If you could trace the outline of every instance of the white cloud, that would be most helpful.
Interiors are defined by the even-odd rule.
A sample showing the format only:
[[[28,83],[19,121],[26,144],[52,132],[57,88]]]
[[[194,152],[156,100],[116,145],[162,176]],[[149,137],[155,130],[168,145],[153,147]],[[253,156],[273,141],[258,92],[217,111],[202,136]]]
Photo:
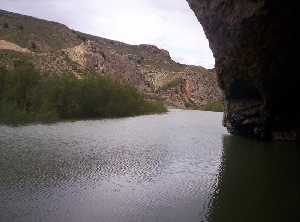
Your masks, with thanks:
[[[117,40],[131,44],[153,44],[165,49],[169,50],[173,59],[179,62],[187,64],[200,65],[209,68],[214,67],[214,59],[206,38],[201,26],[191,10],[185,0],[108,0],[46,0],[1,0],[1,8],[7,10],[63,23],[72,28],[80,31],[111,39]]]

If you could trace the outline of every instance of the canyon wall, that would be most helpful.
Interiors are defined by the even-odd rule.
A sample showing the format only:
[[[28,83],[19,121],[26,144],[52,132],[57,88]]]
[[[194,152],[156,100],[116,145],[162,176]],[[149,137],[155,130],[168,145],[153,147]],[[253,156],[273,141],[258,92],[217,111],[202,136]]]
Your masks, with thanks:
[[[87,34],[78,32],[58,23],[38,19],[31,17],[0,10],[0,66],[4,66],[7,68],[13,68],[13,64],[15,60],[28,60],[34,64],[37,69],[46,74],[57,74],[72,73],[79,77],[83,76],[91,72],[99,75],[108,76],[116,81],[127,82],[136,87],[148,100],[159,100],[172,107],[181,108],[201,108],[209,104],[217,102],[222,103],[223,97],[222,93],[217,84],[215,72],[199,66],[191,66],[178,63],[172,60],[169,52],[152,45],[132,45]]]
[[[296,1],[285,2],[278,0],[187,0],[203,27],[208,39],[216,61],[216,69],[219,86],[223,89],[225,96],[224,126],[233,134],[255,137],[261,139],[294,140],[299,138],[299,117],[300,111],[298,107],[298,80],[295,68],[296,62],[296,8]]]

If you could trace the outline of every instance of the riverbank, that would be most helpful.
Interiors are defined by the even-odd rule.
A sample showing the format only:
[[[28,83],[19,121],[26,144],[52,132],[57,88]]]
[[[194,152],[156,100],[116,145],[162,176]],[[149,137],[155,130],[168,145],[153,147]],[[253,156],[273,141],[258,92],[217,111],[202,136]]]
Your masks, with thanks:
[[[182,110],[194,110],[203,111],[220,112],[224,112],[224,102],[222,101],[217,101],[219,102],[215,102],[209,103],[200,107],[189,106],[186,108]],[[167,107],[169,110],[174,109],[178,109],[178,107],[172,106],[167,106]]]

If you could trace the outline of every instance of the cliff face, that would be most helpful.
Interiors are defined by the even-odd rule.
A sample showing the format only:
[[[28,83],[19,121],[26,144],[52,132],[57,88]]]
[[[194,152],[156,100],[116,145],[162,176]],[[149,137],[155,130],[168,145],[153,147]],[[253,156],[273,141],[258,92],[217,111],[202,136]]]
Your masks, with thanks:
[[[224,124],[231,133],[255,137],[263,139],[274,139],[295,140],[299,134],[299,110],[297,106],[298,96],[298,83],[295,70],[296,40],[296,2],[283,3],[279,0],[187,0],[204,28],[216,60],[216,70],[220,87],[224,90],[225,98],[225,105]]]
[[[45,21],[4,11],[0,11],[0,64],[12,68],[14,59],[29,59],[42,73],[55,73],[62,74],[68,72],[74,73],[79,77],[89,72],[94,72],[100,75],[109,76],[117,81],[128,82],[133,85],[149,99],[161,100],[167,105],[182,108],[198,108],[207,104],[222,100],[222,94],[217,85],[215,72],[200,67],[184,65],[174,62],[167,51],[151,45],[131,45],[86,34],[74,31],[61,24]]]

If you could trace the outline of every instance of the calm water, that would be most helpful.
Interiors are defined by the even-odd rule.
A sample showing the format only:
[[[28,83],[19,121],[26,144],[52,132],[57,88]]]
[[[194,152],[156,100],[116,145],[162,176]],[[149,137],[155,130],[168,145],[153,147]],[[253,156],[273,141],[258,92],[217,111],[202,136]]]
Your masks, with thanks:
[[[300,153],[295,144],[265,143],[229,136],[221,125],[222,115],[217,113],[194,111],[184,111],[174,110],[167,114],[110,120],[92,121],[82,121],[70,123],[61,123],[50,125],[36,125],[15,128],[0,126],[0,222],[26,221],[63,222],[71,221],[76,222],[155,222],[200,222],[278,221],[295,221],[295,214],[300,212],[299,177],[299,167]]]

